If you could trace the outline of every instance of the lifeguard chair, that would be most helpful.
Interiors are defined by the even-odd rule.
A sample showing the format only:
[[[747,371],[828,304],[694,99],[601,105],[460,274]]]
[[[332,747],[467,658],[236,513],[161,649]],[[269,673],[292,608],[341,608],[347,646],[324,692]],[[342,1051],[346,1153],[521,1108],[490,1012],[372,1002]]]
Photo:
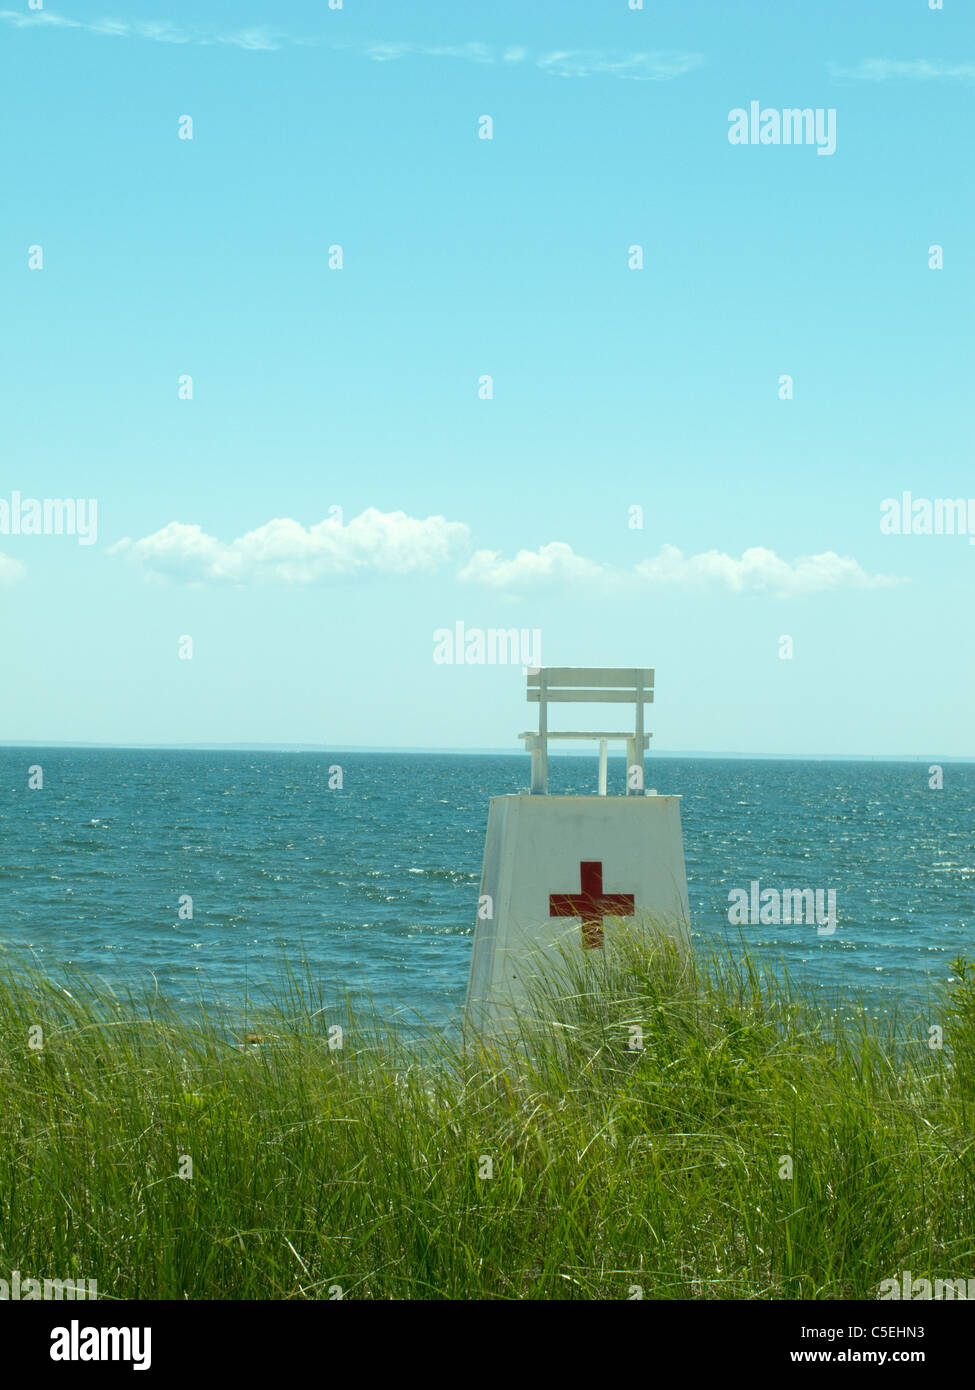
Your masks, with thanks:
[[[644,759],[650,736],[644,729],[644,707],[654,699],[654,671],[648,668],[550,668],[529,670],[526,700],[539,706],[538,730],[520,734],[531,757],[531,787],[526,793],[491,798],[466,1009],[466,1026],[482,1034],[505,1028],[527,1004],[526,984],[541,970],[556,969],[563,949],[609,950],[604,922],[628,918],[630,930],[673,937],[689,950],[689,913],[678,796],[644,789]],[[599,751],[597,795],[548,795],[548,744],[551,740],[596,741]],[[549,706],[558,703],[633,704],[633,730],[550,730]],[[608,743],[625,742],[628,757],[624,795],[607,795]]]
[[[646,668],[567,668],[536,668],[528,672],[527,700],[539,704],[539,729],[519,735],[531,755],[531,795],[547,795],[548,740],[598,741],[599,751],[598,794],[607,795],[608,742],[624,741],[627,748],[627,795],[644,795],[644,756],[651,736],[644,732],[644,705],[653,701],[654,670]],[[634,728],[632,732],[581,731],[549,730],[548,725],[548,705],[555,702],[590,703],[635,703]]]

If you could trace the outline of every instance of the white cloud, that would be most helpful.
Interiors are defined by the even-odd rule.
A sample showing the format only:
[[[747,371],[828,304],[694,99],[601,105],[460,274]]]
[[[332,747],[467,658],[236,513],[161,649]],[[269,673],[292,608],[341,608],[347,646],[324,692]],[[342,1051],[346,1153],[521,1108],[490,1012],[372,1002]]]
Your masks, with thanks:
[[[82,27],[93,33],[115,37],[128,37],[131,32],[131,25],[123,20],[105,19],[90,23],[86,25],[76,24],[71,27]]]
[[[761,593],[777,597],[799,597],[830,591],[885,588],[903,582],[888,575],[869,575],[854,559],[827,552],[786,561],[764,547],[750,547],[739,558],[716,550],[685,556],[675,545],[663,545],[656,556],[642,561],[629,571],[603,565],[575,554],[569,545],[555,541],[534,551],[521,550],[512,560],[504,560],[494,551],[478,550],[459,575],[460,579],[513,594],[554,584],[602,595],[638,594],[645,591],[668,590],[691,593],[725,592],[734,594]]]
[[[285,44],[291,43],[298,44],[308,41],[282,38],[277,39],[265,29],[259,28],[252,28],[238,33],[218,36],[216,41],[220,43],[239,47],[251,51],[276,51]]]
[[[1,10],[0,19],[17,28],[42,25],[50,27],[84,28],[94,26],[87,26],[80,21],[57,15],[45,10],[37,11],[21,11]]]
[[[225,582],[241,584],[255,581],[302,585],[329,579],[372,573],[394,575],[436,571],[468,547],[468,526],[437,516],[417,520],[400,511],[384,513],[370,507],[345,525],[330,518],[308,528],[291,519],[278,518],[228,543],[206,534],[199,525],[173,522],[141,540],[124,539],[111,548],[111,553],[122,553],[153,577],[188,582]]]
[[[848,68],[835,64],[830,64],[830,73],[834,78],[875,82],[902,79],[915,81],[944,79],[963,80],[975,80],[975,62],[950,62],[942,60],[913,59],[901,60],[886,58],[866,58]]]
[[[612,583],[613,571],[607,567],[575,554],[567,543],[551,542],[534,551],[522,550],[511,560],[503,560],[497,551],[478,550],[458,575],[461,580],[501,590],[513,591],[548,584],[594,584],[604,588]]]
[[[492,63],[496,61],[494,54],[484,44],[475,42],[459,45],[432,45],[402,41],[404,42],[380,42],[367,44],[364,49],[367,56],[375,61],[390,61],[410,56],[448,57],[464,59],[481,63]]]
[[[639,563],[634,570],[641,582],[654,586],[673,587],[690,590],[716,588],[736,593],[764,592],[780,597],[796,597],[835,590],[889,587],[900,582],[891,576],[867,574],[853,558],[843,557],[831,551],[786,561],[765,547],[749,547],[739,558],[714,550],[686,557],[674,546],[664,545],[657,556]]]
[[[607,75],[640,80],[669,80],[699,67],[705,60],[701,54],[663,51],[653,52],[615,53],[592,50],[556,50],[533,58],[523,46],[512,46],[496,51],[481,43],[473,42],[460,45],[435,45],[411,42],[368,43],[365,48],[366,55],[376,61],[390,61],[410,56],[459,58],[483,64],[533,62],[536,67],[551,75],[566,77],[586,77],[596,75]]]
[[[562,50],[541,56],[537,61],[537,66],[550,74],[563,77],[586,77],[594,75],[607,75],[636,80],[671,80],[699,67],[706,61],[701,54],[666,51],[613,54],[587,50]]]
[[[151,578],[196,583],[210,582],[240,584],[263,582],[300,585],[373,574],[392,576],[436,572],[462,559],[470,550],[469,527],[438,515],[420,519],[399,511],[385,513],[370,507],[345,524],[329,518],[307,528],[293,519],[277,518],[227,543],[207,534],[200,525],[174,521],[140,540],[125,539],[111,547],[110,553],[122,554]],[[635,598],[647,592],[668,591],[695,594],[760,594],[789,598],[829,592],[887,588],[906,581],[887,575],[867,573],[855,559],[828,551],[787,561],[766,547],[749,547],[739,557],[713,549],[688,556],[670,544],[627,569],[579,555],[566,542],[552,541],[535,550],[521,549],[509,560],[496,550],[478,549],[461,567],[457,579],[511,597],[548,588],[571,594]],[[18,577],[21,567],[8,560],[11,577]],[[4,575],[4,557],[0,556],[0,582]]]
[[[26,573],[25,566],[0,552],[0,587],[8,587],[20,581]]]
[[[511,45],[496,50],[477,40],[459,44],[433,44],[409,41],[345,41],[324,36],[297,38],[263,26],[237,31],[226,31],[198,25],[186,26],[171,22],[106,18],[92,21],[75,20],[46,10],[26,11],[4,9],[0,11],[0,21],[16,28],[38,27],[72,29],[99,36],[142,39],[162,43],[205,46],[228,45],[251,51],[276,51],[286,47],[323,44],[333,51],[354,51],[376,62],[389,62],[411,57],[445,57],[483,64],[534,62],[536,67],[550,74],[565,77],[605,75],[642,80],[670,80],[703,64],[703,55],[674,52],[609,53],[587,50],[560,50],[533,57],[523,46]]]
[[[183,45],[188,44],[207,46],[215,44],[226,44],[252,50],[274,51],[286,44],[300,41],[276,36],[266,28],[253,28],[237,32],[222,32],[199,27],[187,28],[168,21],[132,21],[109,18],[92,21],[76,20],[44,10],[28,11],[14,11],[0,9],[0,20],[15,28],[43,27],[80,30],[94,35],[123,38],[133,37],[158,42]]]

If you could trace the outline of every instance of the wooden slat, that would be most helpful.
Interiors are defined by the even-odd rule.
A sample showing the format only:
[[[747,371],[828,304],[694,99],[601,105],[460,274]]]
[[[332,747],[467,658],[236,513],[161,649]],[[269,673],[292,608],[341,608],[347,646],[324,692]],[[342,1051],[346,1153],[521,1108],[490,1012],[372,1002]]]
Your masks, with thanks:
[[[622,740],[628,740],[635,737],[634,731],[555,731],[549,730],[547,735],[548,739],[570,739],[587,740],[591,739]],[[520,739],[533,738],[538,738],[537,730],[518,734]],[[647,731],[643,738],[649,739],[653,736]]]
[[[546,686],[545,696],[548,703],[564,702],[635,703],[638,699],[643,704],[653,702],[653,689],[646,689],[638,696],[634,689],[551,689]],[[540,703],[541,690],[528,688],[526,697],[528,702]]]
[[[652,688],[654,683],[654,670],[650,668],[541,668],[541,672],[529,672],[527,678],[528,688],[539,688],[542,674],[544,675],[547,688],[559,687],[576,688],[603,688],[624,687],[632,690],[640,683],[647,688]]]

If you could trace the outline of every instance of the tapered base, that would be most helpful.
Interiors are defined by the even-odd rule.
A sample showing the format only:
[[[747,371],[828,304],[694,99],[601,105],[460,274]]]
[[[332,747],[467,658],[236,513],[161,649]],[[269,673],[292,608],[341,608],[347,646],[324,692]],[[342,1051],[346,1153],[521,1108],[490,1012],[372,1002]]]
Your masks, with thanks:
[[[666,934],[689,950],[689,913],[679,805],[681,797],[649,795],[643,797],[543,796],[519,795],[491,798],[477,921],[467,997],[466,1028],[482,1034],[507,1028],[515,1013],[527,1010],[529,984],[542,971],[554,971],[570,951],[612,951],[615,934],[608,925],[640,932]]]

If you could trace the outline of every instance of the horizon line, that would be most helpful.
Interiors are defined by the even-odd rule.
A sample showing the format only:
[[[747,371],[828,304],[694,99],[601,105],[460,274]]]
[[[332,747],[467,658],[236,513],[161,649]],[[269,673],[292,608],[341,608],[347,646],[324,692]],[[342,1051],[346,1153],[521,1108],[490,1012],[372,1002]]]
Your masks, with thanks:
[[[398,746],[294,743],[111,743],[76,741],[60,741],[0,740],[0,748],[71,749],[113,751],[169,751],[347,753],[410,755],[480,756],[528,756],[523,747]],[[880,754],[786,753],[762,753],[749,751],[673,749],[648,752],[648,760],[674,758],[729,760],[960,763],[975,762],[975,755],[886,753]],[[598,757],[597,751],[550,750],[549,757],[563,758]],[[620,753],[609,756],[617,759],[626,756]]]

